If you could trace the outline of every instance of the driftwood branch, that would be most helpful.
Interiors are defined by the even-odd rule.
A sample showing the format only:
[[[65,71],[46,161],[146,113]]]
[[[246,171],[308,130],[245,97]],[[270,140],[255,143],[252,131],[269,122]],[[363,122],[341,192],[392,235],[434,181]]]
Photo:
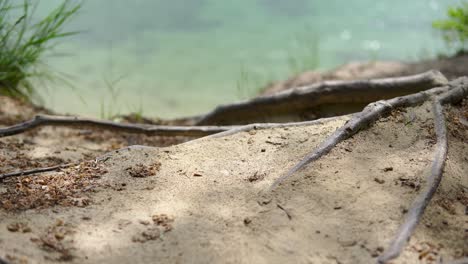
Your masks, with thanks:
[[[309,86],[299,87],[268,96],[264,96],[233,104],[220,106],[200,119],[196,125],[230,125],[251,123],[274,119],[274,121],[287,119],[291,116],[307,115],[318,118],[347,114],[361,111],[364,106],[372,102],[418,92],[446,84],[447,80],[439,71],[431,71],[421,74],[404,77],[351,81],[326,81]]]

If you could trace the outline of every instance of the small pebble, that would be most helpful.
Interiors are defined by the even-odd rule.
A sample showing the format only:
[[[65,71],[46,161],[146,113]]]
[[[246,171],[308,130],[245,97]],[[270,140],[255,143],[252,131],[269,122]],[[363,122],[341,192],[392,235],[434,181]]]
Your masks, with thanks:
[[[9,224],[7,227],[8,231],[12,232],[16,232],[18,231],[20,227],[18,223],[12,223],[14,224]]]
[[[149,221],[145,220],[139,220],[139,223],[143,225],[148,225],[151,223]]]
[[[374,178],[374,181],[380,184],[382,184],[386,182],[382,179],[378,178]]]
[[[339,244],[344,247],[351,247],[356,245],[357,243],[358,242],[354,240],[350,240],[348,241],[339,241]]]

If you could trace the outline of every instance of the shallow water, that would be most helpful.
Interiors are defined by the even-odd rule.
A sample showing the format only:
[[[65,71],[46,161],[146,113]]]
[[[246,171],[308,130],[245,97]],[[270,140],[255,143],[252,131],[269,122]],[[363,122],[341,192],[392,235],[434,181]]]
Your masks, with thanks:
[[[44,61],[51,69],[61,71],[74,88],[62,82],[37,84],[42,88],[48,87],[45,102],[47,106],[57,111],[91,116],[106,117],[119,113],[139,112],[145,115],[169,118],[204,113],[218,104],[230,102],[251,96],[261,87],[270,81],[283,79],[302,70],[317,68],[326,69],[351,60],[395,59],[400,60],[415,60],[434,56],[445,48],[438,34],[431,29],[431,21],[445,16],[446,6],[459,2],[455,0],[436,1],[432,0],[394,0],[390,1],[358,0],[349,1],[339,0],[241,0],[231,1],[209,0],[101,0],[87,2],[67,29],[83,31],[78,35],[65,39]],[[43,14],[52,7],[51,1],[43,1],[38,9],[37,15]]]

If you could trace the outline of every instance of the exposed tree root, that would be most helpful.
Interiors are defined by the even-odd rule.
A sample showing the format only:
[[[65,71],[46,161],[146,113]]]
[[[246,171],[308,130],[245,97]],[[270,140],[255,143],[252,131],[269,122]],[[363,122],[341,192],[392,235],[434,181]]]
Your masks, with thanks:
[[[387,99],[418,92],[446,84],[447,80],[439,71],[430,71],[421,74],[403,77],[368,80],[348,81],[327,81],[308,86],[296,88],[272,95],[254,98],[254,99],[232,104],[220,106],[200,119],[196,125],[209,125],[213,124],[222,125],[228,124],[230,125],[263,122],[272,118],[276,121],[286,119],[291,116],[306,115],[311,116],[315,119],[325,117],[347,114],[360,111],[365,105],[378,100]]]
[[[441,99],[441,103],[460,101],[467,94],[468,78],[459,78],[446,86],[434,88],[414,94],[398,97],[388,100],[383,100],[372,103],[365,107],[363,111],[354,115],[346,124],[337,130],[331,135],[314,150],[307,155],[298,163],[274,182],[270,189],[271,190],[278,186],[282,182],[296,172],[308,164],[318,159],[329,152],[335,146],[342,141],[352,136],[362,129],[367,127],[384,115],[389,113],[396,108],[414,106],[422,103],[428,100],[433,96],[447,92],[445,99]]]
[[[254,129],[263,129],[280,127],[305,126],[316,124],[321,124],[329,119],[334,119],[339,117],[334,117],[326,119],[289,123],[259,123],[240,126],[176,126],[154,125],[133,124],[112,122],[112,121],[90,119],[86,118],[62,116],[40,115],[36,115],[33,119],[8,127],[0,128],[0,138],[3,137],[15,135],[29,131],[39,127],[48,126],[81,127],[91,127],[130,133],[150,135],[151,136],[173,136],[202,137],[212,135],[216,138]]]
[[[447,141],[447,132],[445,119],[443,111],[443,104],[456,103],[464,97],[468,96],[468,88],[467,84],[463,84],[447,92],[436,98],[433,103],[434,120],[434,124],[437,142],[434,159],[433,159],[430,176],[428,177],[426,186],[419,194],[416,198],[407,214],[404,222],[400,227],[395,237],[388,248],[385,251],[378,259],[378,263],[384,263],[399,256],[420,220],[423,214],[425,209],[434,195],[441,181],[444,167],[447,155],[448,144]]]
[[[232,126],[164,126],[154,125],[132,124],[119,123],[110,121],[75,117],[43,115],[37,115],[32,119],[19,124],[3,128],[0,129],[0,137],[15,135],[43,126],[64,126],[69,127],[76,126],[81,128],[84,127],[95,127],[117,131],[131,133],[135,133],[148,135],[167,136],[176,136],[199,137],[217,133],[229,130],[236,127]]]
[[[420,220],[426,208],[436,191],[441,180],[444,166],[447,154],[447,136],[445,120],[442,104],[455,103],[468,96],[468,78],[460,78],[450,83],[446,86],[388,100],[375,102],[370,104],[361,112],[357,114],[349,121],[335,132],[301,161],[273,183],[270,189],[273,189],[290,176],[311,162],[316,160],[329,152],[336,145],[346,139],[355,134],[360,130],[370,125],[382,116],[389,113],[396,108],[402,107],[415,106],[433,98],[434,117],[437,140],[435,155],[432,165],[430,178],[428,178],[426,187],[417,197],[408,213],[405,221],[398,231],[396,236],[389,247],[378,259],[378,263],[384,263],[399,256],[406,243],[409,239]]]
[[[404,223],[400,227],[395,237],[388,248],[385,251],[378,259],[378,263],[384,263],[399,256],[420,220],[423,213],[436,191],[441,181],[446,158],[447,156],[447,134],[444,114],[442,106],[438,99],[433,103],[434,119],[434,124],[437,138],[437,142],[434,160],[432,163],[431,173],[427,181],[426,187],[418,194],[406,216]]]
[[[233,126],[233,128],[224,130],[224,131],[219,133],[213,134],[204,138],[214,137],[215,138],[227,136],[246,131],[263,129],[287,127],[304,126],[318,125],[323,123],[334,119],[341,118],[341,116],[337,116],[339,117],[327,118],[310,121],[290,123],[261,123],[253,124],[242,126]],[[66,168],[78,164],[76,163],[67,163],[69,164],[64,164],[48,167],[39,168],[3,174],[0,174],[0,181],[6,178],[19,176],[23,176],[35,174],[52,171],[62,168]],[[142,146],[134,145],[117,150],[122,151],[129,149],[141,148],[145,148],[148,146]],[[113,153],[108,153],[98,158],[95,160],[102,161],[106,160]],[[19,129],[14,132],[19,134],[35,127],[30,126],[24,129]],[[117,123],[111,123],[108,125],[112,128],[115,125],[120,125]],[[8,128],[7,129],[14,127],[20,126],[21,124]],[[76,121],[74,118],[70,123]],[[137,134],[139,127],[135,131]],[[2,129],[0,129],[0,138],[1,134]],[[93,121],[94,122],[103,122],[101,121]],[[107,125],[107,121],[103,121]],[[51,117],[56,118],[55,115]],[[222,126],[220,129],[224,129]],[[65,119],[69,120],[70,118]]]
[[[442,178],[444,165],[447,155],[447,132],[443,110],[443,104],[455,103],[468,96],[468,78],[461,78],[448,83],[445,78],[438,72],[433,71],[418,75],[406,77],[374,80],[345,82],[326,82],[236,104],[219,107],[201,119],[199,124],[223,123],[237,123],[249,120],[255,120],[264,115],[284,115],[313,108],[320,111],[332,105],[341,104],[351,104],[355,106],[384,98],[393,98],[370,103],[360,112],[349,116],[349,120],[332,134],[315,149],[273,183],[270,190],[275,188],[285,180],[303,167],[327,154],[336,145],[369,126],[383,116],[398,108],[416,106],[429,100],[433,100],[435,130],[437,138],[437,144],[430,174],[425,187],[416,198],[407,214],[404,222],[398,230],[390,245],[377,260],[378,263],[386,263],[390,260],[398,257],[420,220],[427,206],[434,195]],[[252,124],[241,126],[169,126],[130,124],[126,124],[83,118],[59,116],[39,115],[33,119],[13,126],[0,129],[0,137],[15,135],[43,126],[63,126],[96,127],[118,131],[150,135],[200,137],[211,135],[210,137],[222,137],[249,130],[279,127],[304,126],[325,123],[328,119],[322,119],[311,121],[279,124],[275,123],[257,124]],[[76,163],[70,163],[44,168],[40,168],[0,175],[0,181],[6,178],[51,171],[76,165]],[[284,211],[291,220],[291,215],[279,203],[277,207]],[[97,159],[104,162],[111,154],[107,154]],[[461,259],[459,263],[466,263],[466,259]],[[396,97],[395,96],[409,93],[413,94]],[[337,115],[331,119],[343,118]]]
[[[79,164],[77,163],[70,163],[66,164],[62,164],[54,166],[48,167],[38,168],[27,170],[9,173],[4,174],[0,174],[0,182],[5,179],[7,178],[21,176],[25,176],[40,173],[54,171],[58,169],[67,168]]]
[[[447,83],[446,79],[440,72],[430,71],[425,73],[412,76],[382,79],[357,81],[329,81],[306,87],[302,87],[270,96],[256,98],[252,100],[231,105],[221,106],[210,113],[201,118],[198,124],[221,124],[225,118],[234,118],[231,123],[251,123],[248,113],[258,116],[275,116],[300,112],[307,108],[322,112],[322,116],[316,114],[314,120],[320,117],[333,116],[359,111],[366,104],[384,98],[392,98],[398,95],[412,93],[416,91],[426,90],[433,87]],[[201,137],[230,130],[240,126],[176,126],[129,124],[85,118],[62,116],[38,115],[33,119],[10,127],[0,128],[0,137],[10,136],[25,132],[41,126],[64,126],[95,127],[124,132],[163,136],[174,136]],[[336,105],[346,105],[353,104],[353,108],[344,111],[333,109]],[[272,124],[250,124],[251,127],[261,127],[270,128]],[[240,129],[245,131],[253,128],[245,127]],[[223,120],[218,120],[221,115]],[[228,133],[237,133],[233,131]]]
[[[337,116],[335,117],[323,118],[315,120],[309,121],[298,122],[278,123],[260,123],[250,124],[242,126],[234,127],[232,129],[222,132],[207,136],[206,138],[216,138],[228,136],[242,132],[247,132],[253,130],[269,129],[273,128],[296,127],[307,126],[318,125],[323,124],[329,121],[344,117],[346,116]],[[353,115],[349,115],[350,117]]]

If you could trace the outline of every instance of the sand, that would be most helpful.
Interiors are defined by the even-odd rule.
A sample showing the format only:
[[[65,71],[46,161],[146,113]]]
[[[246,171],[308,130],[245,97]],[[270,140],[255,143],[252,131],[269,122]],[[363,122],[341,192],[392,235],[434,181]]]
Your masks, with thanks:
[[[45,128],[19,136],[0,139],[0,157],[6,165],[14,162],[16,153],[22,153],[24,159],[29,161],[52,156],[67,160],[102,158],[97,163],[92,161],[72,168],[31,178],[35,185],[16,179],[6,180],[0,187],[3,203],[20,184],[35,191],[50,187],[38,180],[69,175],[82,175],[83,182],[59,183],[76,189],[72,197],[50,198],[49,203],[30,208],[0,209],[0,256],[14,263],[52,263],[60,261],[71,263],[373,263],[394,235],[413,199],[424,185],[431,163],[435,144],[430,104],[426,104],[394,113],[378,121],[375,125],[338,145],[329,154],[297,173],[271,192],[266,191],[274,181],[346,121],[348,116],[311,126],[256,130],[219,138],[206,138],[165,147],[150,147],[136,146],[115,151],[110,150],[133,144],[165,145],[159,141],[134,136],[131,141],[125,134],[116,136],[109,132],[52,128]],[[468,132],[459,119],[466,107],[454,107],[447,110],[449,125],[449,152],[442,183],[401,257],[391,263],[435,263],[460,258],[468,254],[466,209],[468,205]],[[83,171],[90,163],[103,169]],[[11,170],[14,166],[5,165],[2,170]],[[45,160],[39,160],[37,166],[46,164]]]

